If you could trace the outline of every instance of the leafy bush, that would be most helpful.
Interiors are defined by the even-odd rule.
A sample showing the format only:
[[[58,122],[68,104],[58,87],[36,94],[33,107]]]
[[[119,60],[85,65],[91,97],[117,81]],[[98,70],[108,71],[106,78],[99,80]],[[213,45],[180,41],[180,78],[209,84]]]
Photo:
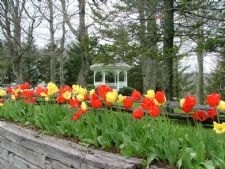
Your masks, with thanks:
[[[119,90],[119,94],[121,94],[125,96],[130,96],[133,91],[134,90],[136,90],[134,88],[130,87],[124,87]]]

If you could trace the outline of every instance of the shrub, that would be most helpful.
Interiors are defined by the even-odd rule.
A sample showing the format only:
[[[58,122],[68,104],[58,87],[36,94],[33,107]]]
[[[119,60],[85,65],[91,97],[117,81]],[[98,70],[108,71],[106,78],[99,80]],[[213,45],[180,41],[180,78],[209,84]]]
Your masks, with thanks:
[[[133,91],[134,90],[136,90],[134,88],[130,87],[124,87],[119,90],[119,94],[121,94],[125,96],[130,96]]]

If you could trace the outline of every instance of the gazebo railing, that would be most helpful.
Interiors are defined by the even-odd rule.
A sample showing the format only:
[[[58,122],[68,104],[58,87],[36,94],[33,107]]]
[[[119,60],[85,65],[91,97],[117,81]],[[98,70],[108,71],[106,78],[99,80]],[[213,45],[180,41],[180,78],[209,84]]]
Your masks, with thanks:
[[[105,82],[107,83],[101,82],[96,82],[95,81],[94,86],[97,87],[104,84],[114,89],[117,89],[117,84],[115,83],[109,83]],[[125,87],[126,85],[127,84],[123,81],[120,81],[119,84],[119,89]]]

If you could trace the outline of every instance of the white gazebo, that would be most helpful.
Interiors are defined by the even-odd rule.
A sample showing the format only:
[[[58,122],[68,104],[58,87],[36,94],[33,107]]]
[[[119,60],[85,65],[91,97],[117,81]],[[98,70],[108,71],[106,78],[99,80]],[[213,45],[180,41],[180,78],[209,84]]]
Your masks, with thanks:
[[[102,64],[94,64],[90,66],[90,70],[94,71],[94,86],[97,87],[100,85],[105,84],[112,88],[117,90],[118,92],[120,88],[127,87],[127,73],[130,68],[131,70],[131,66],[125,63],[116,63],[114,64],[110,64],[106,65]],[[108,73],[112,73],[114,76],[114,82],[110,83],[107,83],[106,80],[106,75],[110,74]],[[101,81],[97,81],[96,83],[96,75],[97,73],[101,73],[102,79],[101,77]],[[121,72],[123,75],[123,81],[120,81],[120,76]]]

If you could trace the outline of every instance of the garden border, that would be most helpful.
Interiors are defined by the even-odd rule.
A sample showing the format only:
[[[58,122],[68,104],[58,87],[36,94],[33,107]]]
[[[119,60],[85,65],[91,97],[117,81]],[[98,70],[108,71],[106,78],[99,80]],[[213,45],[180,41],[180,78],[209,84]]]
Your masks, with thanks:
[[[130,158],[115,154],[103,151],[85,147],[78,144],[57,138],[49,136],[43,135],[35,131],[18,126],[15,124],[0,121],[0,168],[9,169],[25,169],[29,168],[38,169],[91,169],[137,169],[141,168],[141,164],[142,160],[135,158]]]

